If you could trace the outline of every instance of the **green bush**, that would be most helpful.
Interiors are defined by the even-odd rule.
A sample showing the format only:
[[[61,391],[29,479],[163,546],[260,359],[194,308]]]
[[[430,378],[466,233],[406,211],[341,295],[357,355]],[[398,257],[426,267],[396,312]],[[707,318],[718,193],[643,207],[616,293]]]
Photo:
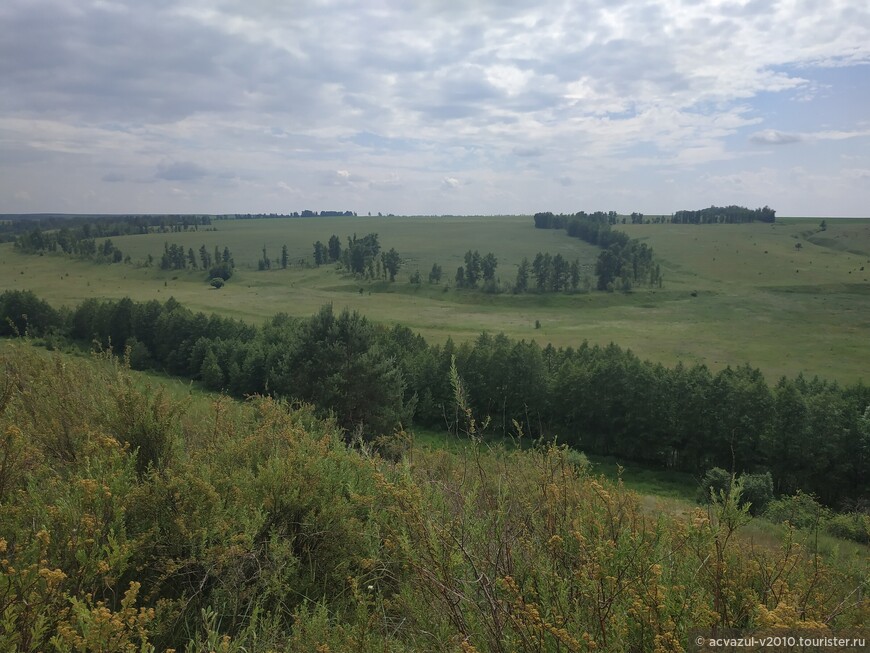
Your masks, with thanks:
[[[762,474],[742,474],[739,479],[742,487],[741,504],[749,504],[751,515],[758,515],[762,514],[773,497],[773,480],[769,471]]]
[[[795,496],[783,497],[770,501],[764,513],[764,517],[775,523],[788,523],[797,528],[814,528],[826,521],[830,514],[829,510],[823,506],[811,495],[798,492]]]
[[[718,497],[723,493],[727,494],[731,489],[732,475],[724,469],[715,466],[707,471],[699,484],[696,498],[698,503],[705,504],[709,504],[713,496]]]
[[[225,281],[231,279],[233,272],[232,265],[227,262],[220,262],[210,268],[208,275],[210,279],[220,278]]]
[[[865,544],[870,544],[870,515],[858,512],[853,512],[844,514],[836,514],[830,517],[825,524],[825,530],[831,535],[842,538]]]

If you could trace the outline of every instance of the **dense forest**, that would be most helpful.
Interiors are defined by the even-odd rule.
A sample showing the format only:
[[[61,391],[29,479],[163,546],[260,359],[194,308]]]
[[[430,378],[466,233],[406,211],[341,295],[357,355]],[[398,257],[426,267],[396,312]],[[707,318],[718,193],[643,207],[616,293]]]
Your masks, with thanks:
[[[646,361],[614,344],[604,347],[583,343],[575,348],[560,348],[484,334],[472,343],[433,345],[403,326],[386,328],[348,311],[336,315],[328,305],[308,320],[277,315],[260,328],[216,315],[193,313],[171,298],[166,303],[87,300],[73,310],[57,311],[30,293],[10,291],[0,295],[0,335],[29,334],[52,341],[68,338],[112,348],[119,355],[128,350],[132,367],[160,369],[239,396],[262,394],[308,402],[331,414],[346,432],[370,439],[410,426],[413,422],[435,428],[466,429],[469,414],[497,435],[554,439],[584,450],[699,475],[716,466],[737,474],[770,472],[776,493],[812,492],[831,507],[858,507],[870,497],[870,387],[860,383],[847,386],[816,378],[783,378],[771,387],[758,369],[745,365],[714,372],[701,365],[667,367]],[[458,374],[470,414],[458,410],[452,369]]]

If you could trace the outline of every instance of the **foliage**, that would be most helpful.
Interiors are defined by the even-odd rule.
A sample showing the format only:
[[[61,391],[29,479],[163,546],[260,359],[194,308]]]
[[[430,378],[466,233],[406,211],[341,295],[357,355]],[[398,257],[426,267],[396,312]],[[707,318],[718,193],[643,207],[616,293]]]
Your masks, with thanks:
[[[830,511],[823,506],[810,495],[799,492],[793,496],[786,496],[770,501],[764,514],[765,518],[777,523],[787,522],[796,528],[814,528],[829,517]]]
[[[342,254],[344,264],[348,271],[355,274],[362,275],[366,273],[369,269],[373,267],[373,262],[380,252],[381,247],[376,233],[371,233],[359,239],[355,233],[352,238],[348,238],[348,245]]]
[[[732,481],[732,475],[723,468],[715,467],[708,470],[699,484],[697,499],[698,503],[709,503],[722,494],[730,492]]]
[[[652,249],[646,244],[631,238],[623,232],[611,230],[611,226],[617,224],[617,215],[614,211],[589,214],[582,210],[573,216],[555,215],[549,212],[534,214],[535,228],[548,229],[565,229],[569,236],[579,238],[602,249],[594,268],[598,279],[597,290],[611,290],[618,284],[624,292],[630,289],[632,284],[662,287],[662,277],[660,269],[654,262]],[[537,280],[538,291],[553,286],[556,291],[567,287],[568,272],[565,262],[553,259],[551,264],[539,254],[533,267]],[[574,290],[579,283],[579,269],[572,269],[569,273]],[[642,215],[633,213],[633,222],[642,221]],[[542,275],[541,270],[549,270],[552,264],[552,272]]]
[[[773,481],[770,472],[766,472],[759,474],[745,474],[741,475],[740,479],[742,483],[742,499],[744,503],[748,505],[751,514],[758,515],[763,513],[774,496],[773,489]]]
[[[466,650],[483,652],[685,650],[690,630],[755,629],[774,626],[844,631],[863,628],[868,617],[865,582],[837,563],[807,553],[793,538],[761,548],[740,536],[750,515],[740,505],[740,481],[709,506],[684,517],[645,513],[638,498],[620,485],[591,476],[584,461],[564,447],[546,446],[526,451],[488,448],[475,439],[458,454],[399,446],[390,450],[395,462],[346,446],[334,421],[317,419],[310,408],[259,397],[241,405],[223,398],[193,406],[140,383],[114,358],[81,361],[12,348],[0,364],[0,431],[10,441],[0,484],[0,648],[8,650],[83,651],[359,651],[363,653]],[[453,366],[457,406],[470,407],[457,367]],[[139,455],[147,442],[167,442],[157,457]],[[476,431],[473,415],[462,428]]]
[[[727,207],[720,207],[712,206],[706,209],[694,210],[681,210],[674,213],[671,220],[674,224],[726,224],[743,223],[756,221],[771,223],[775,222],[775,211],[766,206],[752,210],[745,207],[732,205]]]
[[[23,336],[28,334],[36,336],[44,335],[61,326],[62,319],[61,314],[44,301],[40,299],[31,291],[19,291],[13,290],[0,293],[0,336]]]
[[[232,266],[229,262],[221,261],[209,269],[208,276],[212,279],[219,278],[225,281],[229,280],[232,276],[233,272]]]
[[[384,269],[389,276],[389,281],[394,282],[397,274],[401,266],[401,259],[397,251],[393,247],[387,252],[383,253],[381,260]]]
[[[852,513],[832,515],[825,525],[825,530],[832,535],[839,538],[846,539],[865,544],[870,544],[870,515],[860,512],[852,512]]]
[[[744,492],[756,513],[773,494],[813,493],[827,506],[840,507],[846,499],[857,501],[870,497],[870,420],[865,416],[870,404],[870,388],[860,384],[845,387],[819,380],[785,379],[771,389],[758,370],[746,365],[713,373],[703,365],[666,367],[645,361],[615,345],[601,347],[584,343],[576,348],[558,349],[486,334],[464,344],[431,345],[405,328],[386,329],[346,310],[336,317],[328,307],[307,321],[279,315],[260,327],[189,311],[173,300],[138,304],[126,299],[115,302],[88,300],[66,315],[44,310],[35,322],[28,312],[28,328],[37,333],[51,333],[55,344],[63,334],[111,349],[120,356],[131,346],[131,365],[154,366],[170,373],[202,380],[208,387],[241,396],[262,393],[314,403],[325,414],[332,410],[349,434],[357,432],[370,439],[416,423],[441,429],[452,410],[449,370],[452,356],[468,390],[469,403],[475,415],[491,418],[488,432],[509,438],[515,421],[531,437],[554,438],[595,454],[616,456],[649,466],[698,474],[716,466],[745,477]],[[12,293],[0,294],[0,308],[12,308],[0,320],[15,322],[23,313],[19,304],[45,309],[35,297]]]
[[[742,474],[735,481],[733,476],[723,468],[715,467],[707,471],[699,485],[697,496],[698,502],[709,504],[724,494],[728,494],[732,492],[734,485],[738,485],[740,489],[739,504],[753,515],[759,515],[763,513],[773,498],[773,481],[769,472],[758,474]]]

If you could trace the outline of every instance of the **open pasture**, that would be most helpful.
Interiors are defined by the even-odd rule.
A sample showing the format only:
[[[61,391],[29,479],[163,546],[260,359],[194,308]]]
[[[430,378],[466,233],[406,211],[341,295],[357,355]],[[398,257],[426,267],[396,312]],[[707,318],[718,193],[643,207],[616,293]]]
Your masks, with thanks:
[[[557,230],[536,230],[529,215],[499,217],[409,218],[372,217],[215,221],[216,230],[113,238],[114,243],[133,258],[133,264],[102,265],[55,256],[20,255],[9,245],[0,245],[0,289],[31,289],[54,305],[74,305],[88,297],[103,297],[165,300],[171,295],[189,307],[259,322],[278,312],[307,317],[326,303],[359,311],[384,324],[402,323],[434,341],[473,339],[483,330],[560,346],[576,346],[584,340],[605,345],[611,341],[664,364],[701,362],[715,369],[747,362],[762,369],[770,380],[801,372],[849,382],[870,377],[870,221],[828,219],[826,231],[817,231],[821,218],[740,225],[626,225],[618,227],[652,246],[664,273],[664,288],[623,293],[491,295],[454,288],[454,275],[467,249],[495,253],[499,260],[498,275],[504,284],[512,284],[519,261],[540,251],[580,259],[591,277],[598,250]],[[376,231],[383,249],[395,248],[404,259],[396,283],[358,281],[330,264],[317,268],[299,265],[299,259],[311,262],[312,242],[337,234],[345,245],[347,235],[363,235]],[[140,265],[149,253],[158,261],[166,241],[195,249],[230,246],[237,265],[236,274],[221,291],[208,288],[202,270],[170,271]],[[264,244],[274,265],[286,243],[292,264],[288,270],[257,271]],[[433,261],[443,266],[444,280],[437,286],[425,282]],[[424,281],[419,288],[410,284],[407,277],[418,268]]]

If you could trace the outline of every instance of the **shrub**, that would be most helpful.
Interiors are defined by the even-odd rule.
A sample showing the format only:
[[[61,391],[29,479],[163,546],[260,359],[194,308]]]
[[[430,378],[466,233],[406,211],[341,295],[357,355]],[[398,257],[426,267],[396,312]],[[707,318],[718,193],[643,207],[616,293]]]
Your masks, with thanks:
[[[828,518],[830,512],[810,495],[799,492],[793,496],[783,497],[770,501],[764,513],[765,518],[775,523],[783,523],[787,521],[796,528],[813,528]]]
[[[222,288],[225,284],[224,279],[220,277],[215,277],[210,280],[210,285],[215,288],[218,289]]]
[[[212,278],[219,277],[225,281],[230,279],[233,273],[231,265],[227,262],[222,262],[212,267],[209,271],[209,277]]]
[[[134,336],[127,339],[125,348],[128,362],[131,368],[137,370],[144,370],[150,368],[154,362],[152,358],[151,353],[146,345]]]
[[[831,535],[842,538],[865,544],[870,544],[870,515],[858,512],[833,515],[825,524],[825,530]]]
[[[757,515],[762,514],[773,497],[773,481],[770,472],[766,472],[762,474],[745,474],[741,475],[740,479],[742,487],[741,504],[750,504],[750,514]]]
[[[773,483],[770,472],[760,474],[743,474],[737,479],[740,489],[740,506],[744,508],[748,503],[751,514],[756,515],[761,514],[773,496]],[[706,504],[710,502],[713,497],[719,497],[730,492],[732,486],[733,476],[722,468],[714,467],[707,471],[699,486],[697,497],[697,502]]]
[[[731,474],[722,468],[714,467],[707,471],[700,483],[697,494],[697,502],[704,504],[710,503],[712,496],[720,496],[721,492],[727,494],[730,490],[732,478]]]

